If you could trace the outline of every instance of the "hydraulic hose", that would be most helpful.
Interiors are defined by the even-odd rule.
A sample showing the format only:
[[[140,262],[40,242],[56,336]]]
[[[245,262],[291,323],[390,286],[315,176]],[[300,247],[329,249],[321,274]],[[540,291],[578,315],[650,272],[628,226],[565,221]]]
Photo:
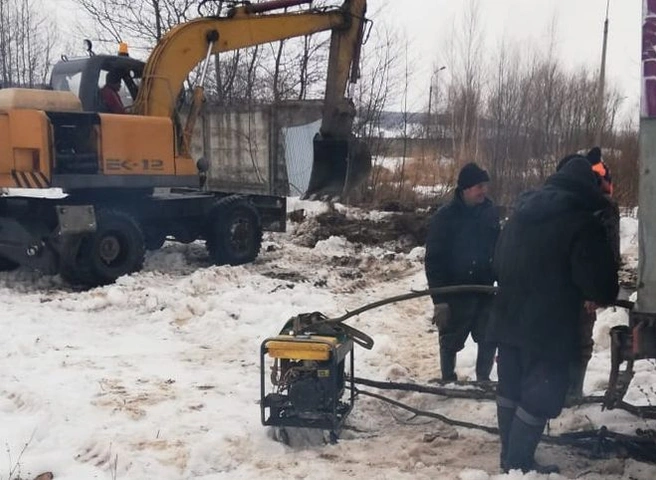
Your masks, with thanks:
[[[364,348],[369,349],[373,347],[374,343],[373,339],[367,335],[353,327],[343,324],[346,320],[372,309],[393,303],[409,300],[430,295],[454,295],[468,293],[477,293],[485,295],[492,295],[498,293],[498,287],[487,285],[457,285],[453,286],[435,287],[424,290],[407,293],[379,300],[365,305],[336,318],[328,318],[322,315],[322,319],[313,324],[313,326],[321,325],[326,326],[335,326],[339,325],[356,343]],[[622,308],[633,309],[634,302],[623,300],[615,300],[614,305]]]

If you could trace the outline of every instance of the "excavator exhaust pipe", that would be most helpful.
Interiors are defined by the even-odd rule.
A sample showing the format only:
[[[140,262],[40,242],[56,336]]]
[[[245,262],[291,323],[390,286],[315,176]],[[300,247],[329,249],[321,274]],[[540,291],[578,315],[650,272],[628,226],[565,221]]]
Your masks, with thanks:
[[[314,153],[314,159],[308,189],[303,198],[320,199],[339,199],[344,198],[368,176],[372,166],[371,154],[367,145],[353,136],[348,140],[325,137],[318,132],[313,141]]]

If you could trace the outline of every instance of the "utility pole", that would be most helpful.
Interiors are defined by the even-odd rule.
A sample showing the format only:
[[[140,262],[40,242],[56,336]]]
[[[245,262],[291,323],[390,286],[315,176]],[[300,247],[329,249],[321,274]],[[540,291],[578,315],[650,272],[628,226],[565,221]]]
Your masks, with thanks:
[[[603,120],[604,114],[603,110],[604,102],[605,80],[606,59],[609,17],[609,4],[610,0],[607,0],[606,13],[604,24],[603,39],[601,63],[598,88],[597,107],[597,129],[595,137],[595,146],[601,146],[601,137],[602,139],[604,121]]]
[[[432,115],[433,86],[434,83],[435,83],[436,95],[436,112],[439,113],[439,72],[447,68],[445,66],[441,66],[440,68],[436,69],[431,77],[431,80],[429,88],[428,113],[427,126],[427,130],[426,135],[428,140],[431,141],[431,135]],[[433,76],[435,77],[435,82],[433,80]]]

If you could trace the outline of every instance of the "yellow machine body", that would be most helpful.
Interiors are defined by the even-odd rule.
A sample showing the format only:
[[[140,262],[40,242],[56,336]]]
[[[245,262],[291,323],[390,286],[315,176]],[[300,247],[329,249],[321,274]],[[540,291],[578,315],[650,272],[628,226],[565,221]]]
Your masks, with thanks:
[[[0,90],[0,187],[47,188],[50,184],[50,177],[52,161],[50,124],[44,110],[54,110],[68,112],[82,112],[81,101],[70,92],[11,88]]]
[[[46,188],[50,185],[51,157],[49,120],[42,110],[11,110],[7,112],[0,112],[0,187]]]
[[[102,163],[102,170],[105,174],[120,175],[196,175],[196,167],[192,159],[186,156],[175,157],[174,146],[174,132],[172,121],[165,117],[148,117],[108,114],[100,114],[101,135],[99,144]]]
[[[59,169],[55,132],[52,121],[47,112],[51,109],[69,113],[73,119],[76,111],[82,115],[80,102],[71,92],[59,92],[43,90],[9,89],[0,91],[0,188],[33,188],[64,187],[53,176]],[[95,155],[97,163],[97,175],[110,176],[130,175],[187,176],[191,178],[190,186],[198,185],[195,179],[197,171],[194,161],[187,155],[175,156],[174,128],[171,118],[143,116],[104,114],[99,113],[97,124],[85,129],[83,138],[78,135],[74,144],[76,149]]]
[[[6,89],[0,89],[0,112],[7,112],[16,109],[31,109],[55,111],[82,112],[82,106],[80,101],[72,92],[62,91],[45,90],[14,88],[8,88]]]
[[[313,336],[306,339],[302,339],[298,338],[294,341],[290,341],[288,335],[274,338],[268,340],[264,346],[269,356],[273,358],[299,360],[319,360],[326,361],[330,359],[331,351],[338,346],[338,342],[335,337]]]

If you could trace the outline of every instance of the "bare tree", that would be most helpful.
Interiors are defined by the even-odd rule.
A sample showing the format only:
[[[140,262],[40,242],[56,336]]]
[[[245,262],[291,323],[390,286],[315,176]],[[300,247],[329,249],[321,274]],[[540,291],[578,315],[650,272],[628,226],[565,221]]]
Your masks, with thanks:
[[[456,31],[454,26],[452,45],[447,54],[452,78],[449,95],[450,108],[452,113],[452,129],[454,133],[454,139],[459,138],[459,145],[457,153],[460,162],[466,158],[475,159],[477,154],[478,126],[482,97],[482,81],[484,77],[483,44],[483,33],[480,22],[480,5],[479,0],[469,0],[462,18],[460,28]]]
[[[135,2],[130,0],[74,0],[77,4],[81,6],[97,27],[101,39],[111,39],[116,42],[128,39],[136,41],[142,46],[151,46],[160,39],[165,32],[182,22],[186,21],[199,15],[197,1],[189,0],[151,0]]]
[[[326,69],[330,35],[326,34],[316,34],[318,35],[307,36],[302,39],[301,52],[298,56],[299,70],[298,99],[305,99],[321,90],[316,87],[322,86],[326,78]]]
[[[43,12],[42,6],[37,0],[3,0],[0,4],[0,80],[3,86],[17,86],[34,87],[46,84],[48,71],[52,61],[52,51],[56,38],[56,27]]]
[[[315,35],[310,37],[285,40],[269,47],[259,46],[214,55],[214,78],[207,77],[206,94],[212,101],[222,104],[250,101],[275,101],[296,98],[304,99],[317,90],[316,85],[325,75],[322,63],[326,55],[328,36]],[[210,2],[199,2],[195,0],[150,0],[142,2],[133,2],[129,0],[75,0],[85,11],[97,27],[99,39],[115,42],[124,41],[134,42],[137,48],[151,49],[163,34],[175,26],[199,16],[222,16],[233,6],[233,2],[218,0]],[[189,77],[192,83],[196,76],[193,71]],[[266,55],[268,47],[272,49],[272,55]],[[316,6],[321,7],[326,2],[319,2]]]
[[[388,183],[391,179],[387,170],[381,166],[381,159],[391,156],[396,139],[392,138],[388,130],[399,126],[386,123],[387,111],[403,93],[404,75],[404,44],[401,33],[391,24],[381,21],[374,23],[368,42],[363,46],[361,58],[361,77],[353,92],[353,99],[356,109],[356,116],[353,128],[354,134],[369,145],[373,158],[373,171],[361,189],[361,198],[366,201],[371,201],[375,198],[398,198],[398,191]]]
[[[611,148],[607,150],[604,156],[605,161],[608,162],[614,179],[614,197],[622,207],[633,207],[638,205],[639,165],[639,136],[637,127],[630,119],[618,127],[612,138]]]

